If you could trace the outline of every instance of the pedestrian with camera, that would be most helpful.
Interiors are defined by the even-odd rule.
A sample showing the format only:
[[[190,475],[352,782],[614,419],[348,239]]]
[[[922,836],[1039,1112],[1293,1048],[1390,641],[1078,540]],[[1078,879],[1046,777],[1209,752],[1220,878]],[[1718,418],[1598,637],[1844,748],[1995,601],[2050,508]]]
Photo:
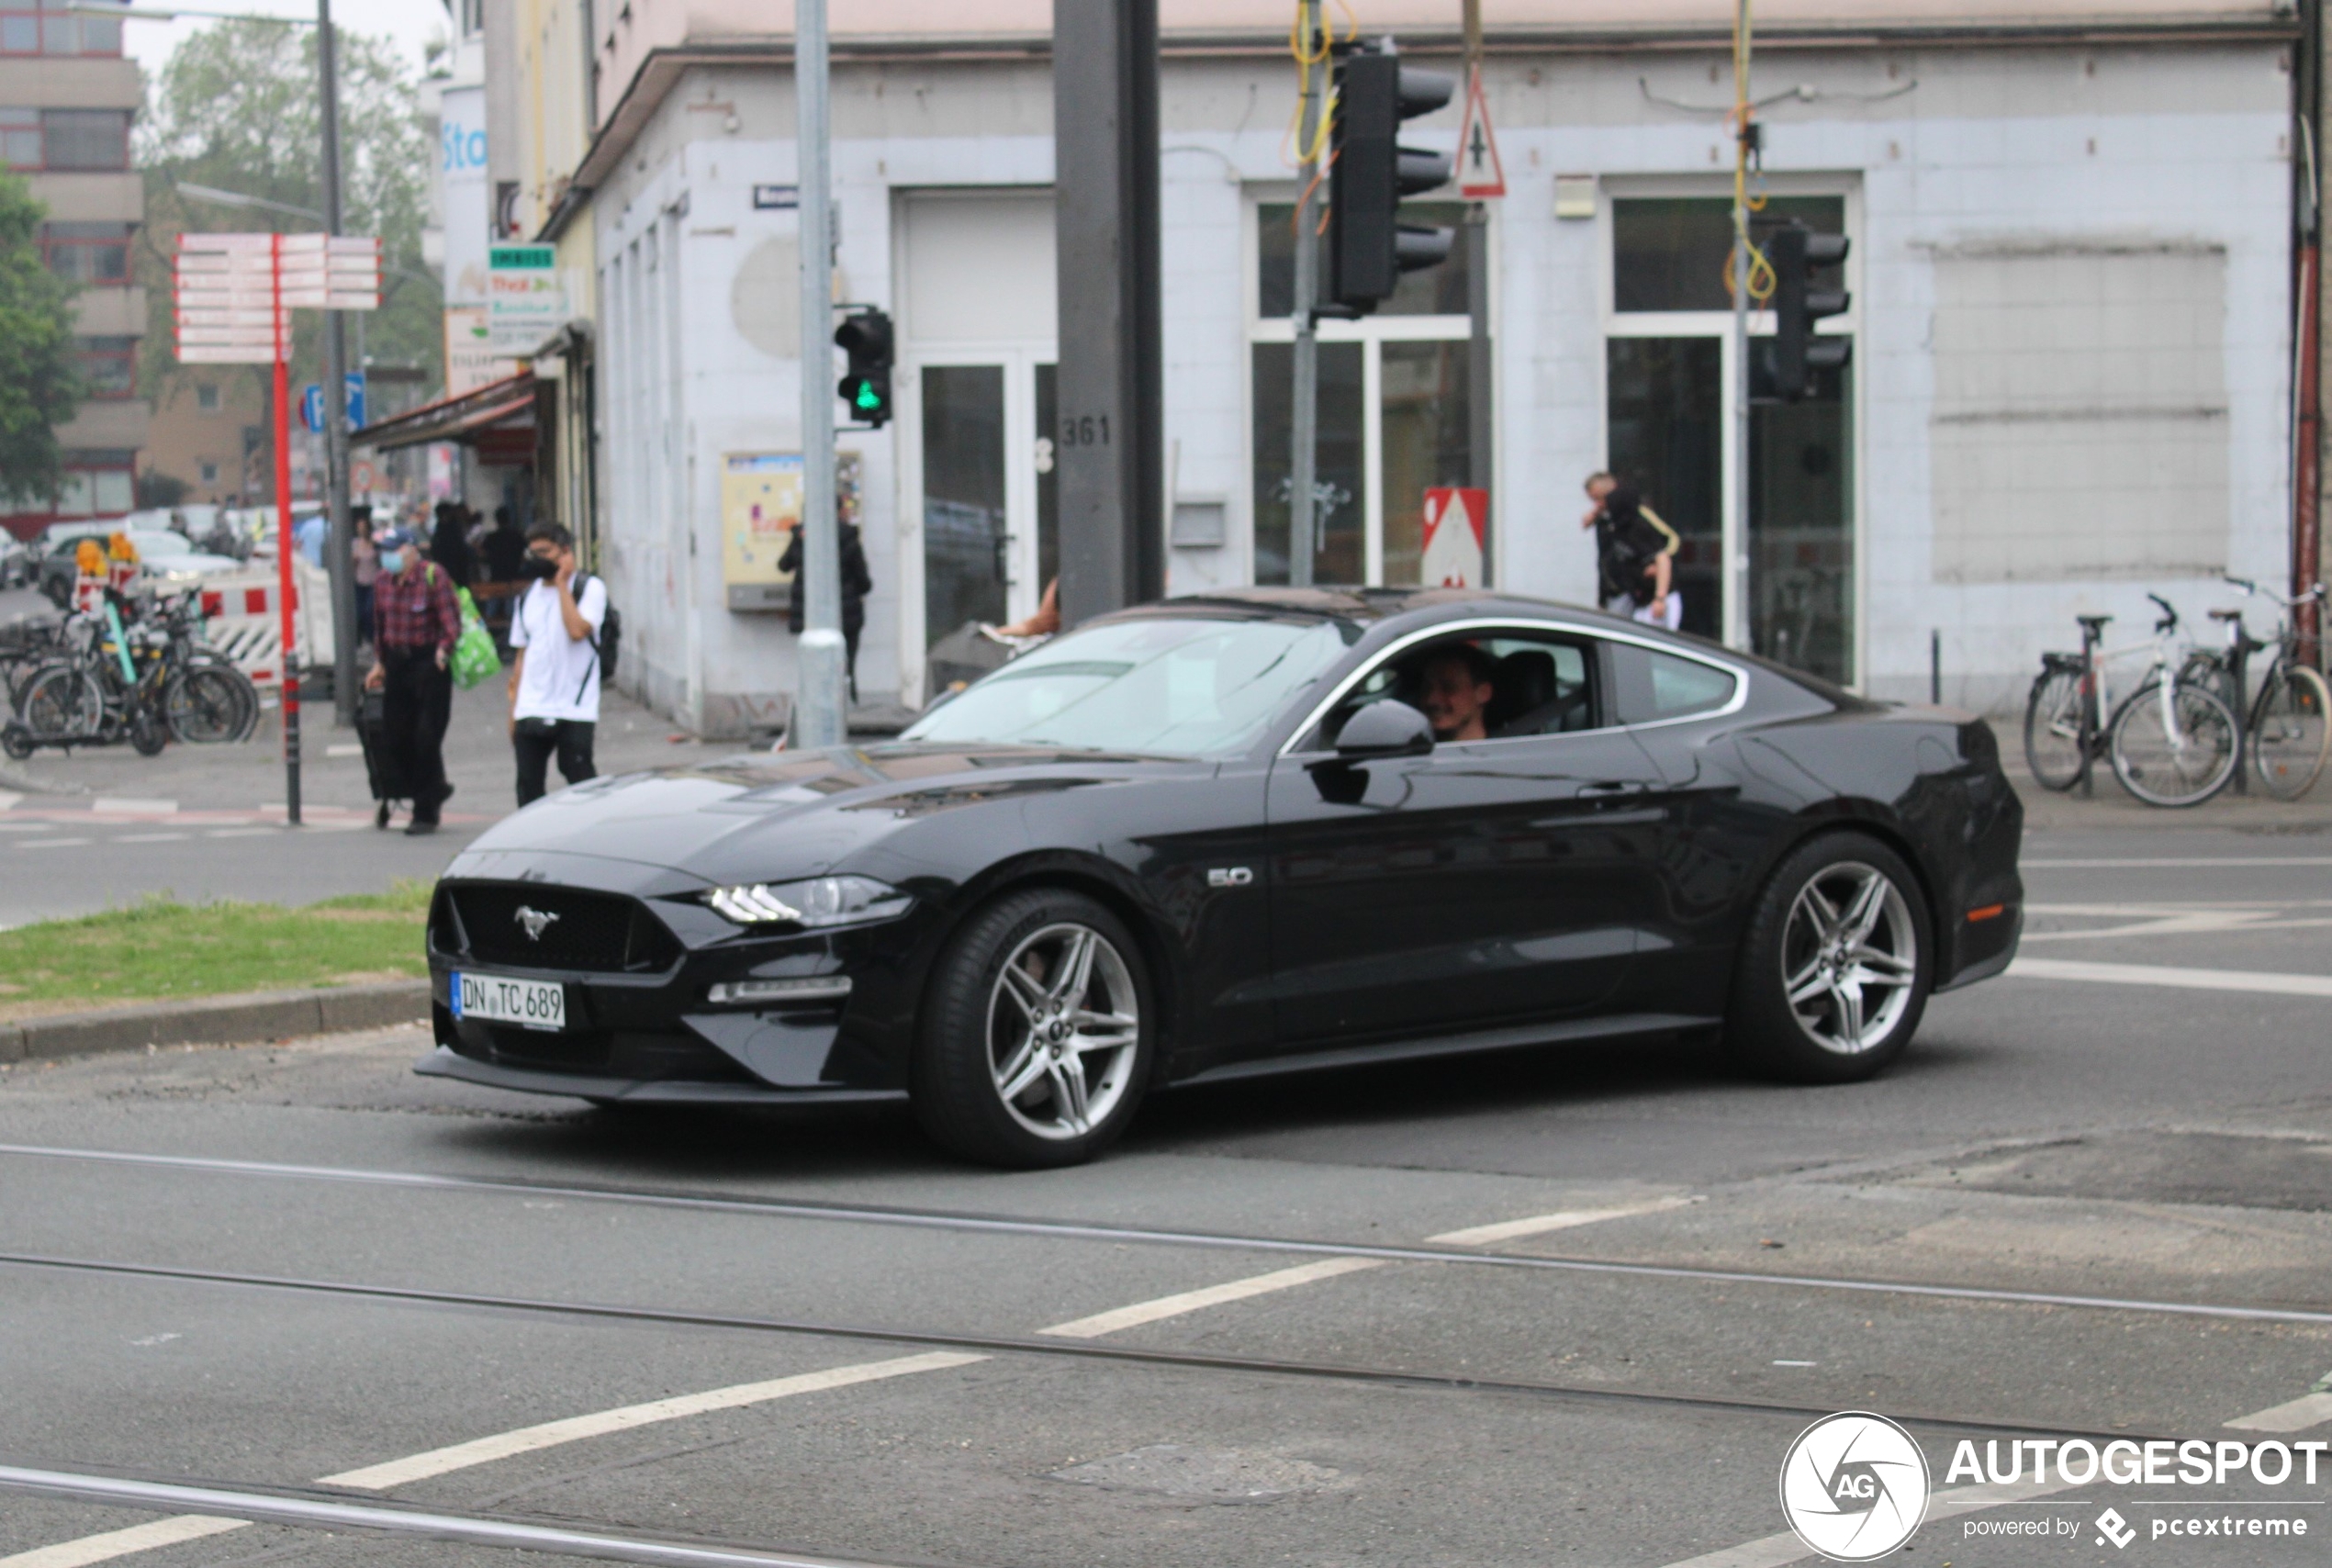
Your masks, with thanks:
[[[542,521],[527,532],[527,554],[518,571],[528,585],[512,617],[510,641],[518,656],[510,675],[510,732],[515,755],[517,803],[522,808],[545,794],[548,765],[555,755],[565,781],[572,786],[595,777],[593,749],[602,678],[601,633],[608,618],[608,594],[601,579],[578,570],[572,533],[562,525]]]

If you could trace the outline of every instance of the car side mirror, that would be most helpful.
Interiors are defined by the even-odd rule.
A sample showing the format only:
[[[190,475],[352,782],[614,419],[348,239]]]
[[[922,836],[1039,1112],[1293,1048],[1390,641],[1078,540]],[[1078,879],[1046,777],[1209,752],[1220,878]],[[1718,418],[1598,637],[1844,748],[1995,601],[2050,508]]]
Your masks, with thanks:
[[[1409,705],[1389,698],[1362,707],[1348,720],[1339,734],[1335,748],[1338,760],[1348,763],[1429,754],[1435,746],[1430,722],[1425,714]]]

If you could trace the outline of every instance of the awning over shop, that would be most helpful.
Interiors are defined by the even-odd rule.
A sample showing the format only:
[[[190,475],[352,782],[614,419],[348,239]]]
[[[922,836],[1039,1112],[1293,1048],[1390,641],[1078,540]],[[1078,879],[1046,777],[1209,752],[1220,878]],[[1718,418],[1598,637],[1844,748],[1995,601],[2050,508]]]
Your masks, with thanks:
[[[365,427],[351,434],[352,448],[386,451],[445,441],[476,447],[481,460],[493,465],[522,464],[533,460],[535,444],[536,377],[530,372],[522,372],[452,398],[444,398]]]

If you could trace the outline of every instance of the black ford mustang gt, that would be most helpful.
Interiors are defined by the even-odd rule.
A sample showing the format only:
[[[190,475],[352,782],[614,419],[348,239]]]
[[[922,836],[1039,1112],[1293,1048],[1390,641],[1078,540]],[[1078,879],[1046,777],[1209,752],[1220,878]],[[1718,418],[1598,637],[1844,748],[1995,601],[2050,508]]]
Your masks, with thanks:
[[[2020,808],[1983,722],[1948,711],[1876,705],[1753,658],[1574,607],[1466,590],[1255,590],[1172,600],[1103,617],[1028,653],[926,714],[897,742],[594,779],[499,823],[451,864],[428,925],[438,1047],[420,1072],[607,1103],[828,1103],[905,1098],[932,1136],[963,1155],[1006,1165],[1089,1159],[1124,1129],[1146,1089],[1364,1062],[1711,1028],[1762,1070],[1809,1082],[1874,1074],[1909,1045],[1928,995],[2004,969],[2021,931]]]

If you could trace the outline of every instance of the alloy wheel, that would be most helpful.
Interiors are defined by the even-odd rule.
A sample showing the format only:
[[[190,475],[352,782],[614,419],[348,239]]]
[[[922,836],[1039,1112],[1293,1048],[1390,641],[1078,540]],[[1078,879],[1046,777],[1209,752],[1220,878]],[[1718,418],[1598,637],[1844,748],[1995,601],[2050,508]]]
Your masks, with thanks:
[[[1801,1030],[1822,1049],[1844,1056],[1858,1055],[1885,1042],[1911,1003],[1918,971],[1917,934],[1907,904],[1893,880],[1876,868],[1858,861],[1841,861],[1823,868],[1808,881],[1792,903],[1782,947],[1783,990]]]
[[[1125,958],[1108,938],[1082,924],[1062,923],[1043,927],[1018,943],[997,974],[988,1006],[988,1059],[994,1090],[1014,1121],[1038,1137],[1060,1141],[1082,1137],[1107,1119],[1127,1091],[1141,1034],[1138,995]]]

